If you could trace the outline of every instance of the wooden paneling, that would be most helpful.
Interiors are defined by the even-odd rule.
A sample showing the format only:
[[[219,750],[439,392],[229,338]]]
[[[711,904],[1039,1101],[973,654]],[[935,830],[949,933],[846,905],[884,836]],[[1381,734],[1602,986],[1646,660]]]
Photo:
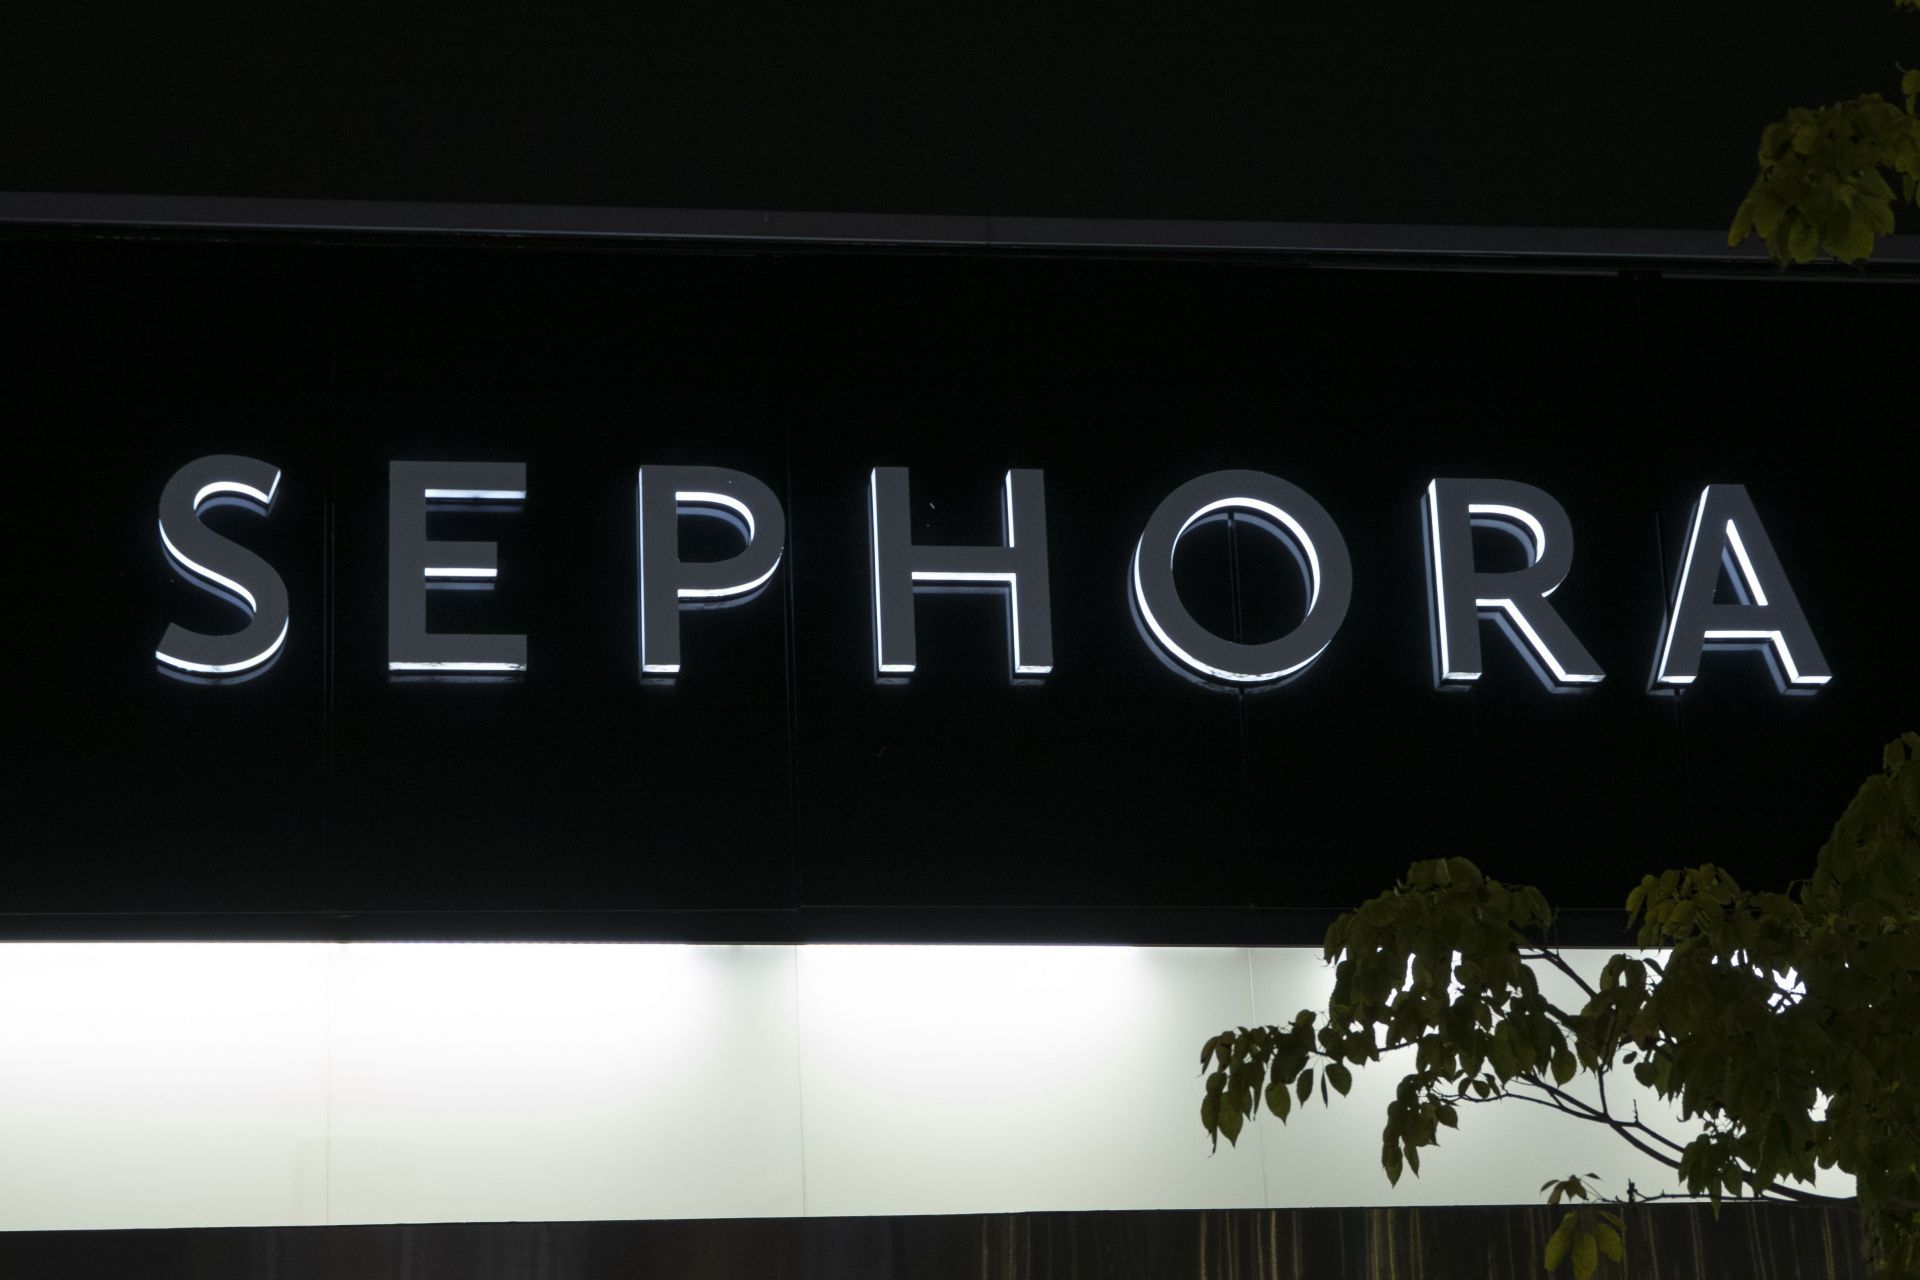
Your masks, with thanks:
[[[148,1280],[551,1280],[1134,1280],[1541,1280],[1541,1249],[1558,1213],[1543,1207],[1080,1213],[910,1217],[29,1233],[0,1234],[0,1276],[138,1276]],[[1848,1209],[1728,1206],[1717,1217],[1705,1206],[1660,1205],[1630,1211],[1628,1275],[1635,1280],[1846,1280],[1865,1275],[1852,1212]]]

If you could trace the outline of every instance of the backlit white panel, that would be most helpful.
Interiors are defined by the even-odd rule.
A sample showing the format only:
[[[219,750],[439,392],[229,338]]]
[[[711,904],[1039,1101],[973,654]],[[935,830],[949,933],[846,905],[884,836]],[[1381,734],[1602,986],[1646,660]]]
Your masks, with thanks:
[[[1609,1190],[1624,1191],[1629,1176],[1644,1190],[1665,1189],[1665,1170],[1594,1127],[1521,1102],[1463,1108],[1461,1131],[1442,1135],[1440,1148],[1422,1152],[1422,1175],[1404,1174],[1395,1188],[1381,1170],[1379,1134],[1399,1079],[1412,1068],[1412,1053],[1404,1051],[1355,1073],[1351,1095],[1332,1095],[1332,1107],[1323,1109],[1317,1091],[1309,1105],[1297,1108],[1284,1126],[1265,1116],[1255,1125],[1266,1157],[1271,1203],[1276,1206],[1308,1204],[1526,1204],[1540,1200],[1540,1183],[1572,1173],[1598,1172]],[[1324,1009],[1333,975],[1313,950],[1261,950],[1255,956],[1255,998],[1262,1021],[1288,1022],[1301,1008]]]
[[[1644,1194],[1680,1189],[1669,1169],[1628,1146],[1607,1128],[1517,1100],[1462,1106],[1459,1131],[1442,1131],[1440,1147],[1422,1151],[1422,1174],[1404,1173],[1397,1187],[1389,1184],[1380,1164],[1380,1129],[1400,1078],[1413,1069],[1413,1052],[1406,1049],[1355,1072],[1350,1096],[1331,1095],[1331,1107],[1322,1107],[1317,1088],[1310,1104],[1296,1108],[1284,1126],[1267,1114],[1255,1125],[1265,1157],[1271,1206],[1528,1204],[1538,1202],[1543,1181],[1596,1172],[1603,1194],[1623,1195],[1630,1181]],[[1271,1023],[1289,1023],[1301,1008],[1325,1009],[1334,974],[1313,949],[1262,949],[1254,953],[1254,994],[1260,1020]],[[1630,1115],[1637,1102],[1640,1115],[1683,1143],[1700,1131],[1678,1120],[1677,1111],[1637,1084],[1628,1067],[1608,1082],[1608,1101],[1614,1113]],[[1560,1008],[1577,1009],[1586,999],[1570,978],[1543,971],[1541,991]],[[1562,953],[1589,982],[1595,980],[1611,952],[1582,949]],[[1817,1183],[1822,1191],[1850,1195],[1850,1179],[1831,1174]],[[1598,1097],[1587,1077],[1576,1077],[1566,1091],[1590,1103]]]
[[[0,1230],[316,1224],[326,1222],[326,947],[300,944],[233,946],[148,944],[0,944]]]
[[[1210,1156],[1198,1120],[1198,1047],[1210,1033],[1250,1018],[1247,953],[1241,949],[819,946],[800,951],[800,994],[808,1213],[824,1215],[1255,1206],[1263,1197],[1258,1145]]]
[[[1396,1190],[1379,1172],[1378,1136],[1397,1071],[1357,1071],[1353,1096],[1251,1124],[1239,1149],[1210,1154],[1199,1122],[1198,1046],[1215,1031],[1323,1006],[1331,978],[1313,949],[1006,947],[748,947],[593,945],[0,944],[0,1230],[373,1222],[605,1219],[1330,1205],[1534,1203],[1542,1180],[1593,1169],[1609,1190],[1665,1188],[1665,1172],[1595,1127],[1516,1103],[1474,1109]],[[1568,953],[1591,973],[1600,953]]]
[[[575,945],[383,945],[337,947],[333,1074],[333,1221],[354,1222],[609,1219],[795,1215],[802,1212],[793,948]]]

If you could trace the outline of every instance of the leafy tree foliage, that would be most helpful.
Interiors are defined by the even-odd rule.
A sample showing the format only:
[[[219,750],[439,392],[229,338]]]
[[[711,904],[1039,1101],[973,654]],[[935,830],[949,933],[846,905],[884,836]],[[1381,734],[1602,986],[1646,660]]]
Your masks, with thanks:
[[[1332,924],[1323,950],[1336,975],[1326,1010],[1302,1010],[1289,1024],[1225,1030],[1202,1047],[1202,1122],[1212,1139],[1234,1142],[1261,1105],[1284,1122],[1295,1106],[1349,1092],[1354,1073],[1403,1048],[1414,1058],[1386,1110],[1380,1160],[1394,1183],[1475,1106],[1506,1102],[1542,1106],[1610,1129],[1624,1142],[1671,1169],[1687,1195],[1712,1199],[1832,1200],[1806,1188],[1820,1168],[1852,1174],[1869,1254],[1884,1277],[1920,1277],[1920,735],[1907,734],[1886,747],[1883,770],[1866,781],[1819,852],[1812,876],[1780,892],[1750,892],[1713,864],[1646,877],[1626,900],[1640,951],[1613,955],[1590,983],[1549,943],[1553,913],[1539,890],[1493,881],[1465,858],[1416,862],[1398,885]],[[1546,1252],[1549,1268],[1568,1258],[1577,1280],[1622,1257],[1622,1219],[1583,1206],[1570,1210]],[[1684,1127],[1670,1133],[1619,1100],[1621,1071],[1677,1106]],[[1592,1174],[1548,1183],[1553,1203],[1590,1201]],[[1543,992],[1540,975],[1551,970],[1574,984],[1584,1002],[1560,1007]],[[1594,1086],[1582,1096],[1567,1088],[1579,1076]]]
[[[1575,1208],[1568,1211],[1549,1240],[1544,1252],[1544,1264],[1549,1272],[1556,1270],[1563,1260],[1570,1260],[1576,1280],[1586,1280],[1597,1268],[1601,1257],[1624,1266],[1626,1221],[1622,1214],[1589,1208]],[[1541,1190],[1549,1193],[1549,1205],[1558,1205],[1564,1198],[1570,1202],[1590,1200],[1592,1188],[1587,1184],[1597,1180],[1597,1175],[1588,1173],[1583,1180],[1580,1174],[1543,1184]]]
[[[1809,262],[1822,252],[1852,264],[1871,255],[1878,237],[1894,233],[1896,202],[1920,203],[1920,116],[1915,113],[1920,96],[1920,69],[1905,71],[1901,84],[1905,108],[1874,93],[1818,109],[1796,108],[1763,131],[1758,157],[1759,173],[1736,213],[1728,240],[1735,247],[1757,232],[1776,262]],[[1920,11],[1920,0],[1894,0],[1897,4]]]

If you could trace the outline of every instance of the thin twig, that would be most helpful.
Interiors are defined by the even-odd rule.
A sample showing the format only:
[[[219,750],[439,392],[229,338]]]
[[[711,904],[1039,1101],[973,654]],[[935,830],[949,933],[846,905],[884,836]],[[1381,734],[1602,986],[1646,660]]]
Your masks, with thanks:
[[[1596,989],[1576,971],[1555,951],[1542,947],[1530,953],[1523,951],[1519,952],[1522,960],[1541,959],[1552,965],[1570,979],[1591,999],[1597,995]]]

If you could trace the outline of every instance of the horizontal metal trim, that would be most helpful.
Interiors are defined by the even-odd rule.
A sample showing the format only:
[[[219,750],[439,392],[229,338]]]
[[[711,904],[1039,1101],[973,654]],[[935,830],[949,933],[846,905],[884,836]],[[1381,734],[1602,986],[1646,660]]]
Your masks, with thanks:
[[[1730,250],[1721,232],[1693,230],[1167,220],[675,209],[0,191],[0,224],[393,234],[415,233],[818,245],[1183,252],[1205,251],[1274,254],[1632,261],[1765,266],[1766,258],[1751,246]],[[1920,263],[1920,237],[1884,239],[1869,266]]]
[[[403,910],[0,913],[0,942],[198,941],[487,942],[657,942],[780,945],[852,943],[1194,946],[1318,946],[1340,910],[1330,907],[1282,909],[1203,907],[824,907],[698,910]],[[1557,914],[1554,940],[1561,946],[1627,947],[1633,939],[1622,910],[1568,907]]]

